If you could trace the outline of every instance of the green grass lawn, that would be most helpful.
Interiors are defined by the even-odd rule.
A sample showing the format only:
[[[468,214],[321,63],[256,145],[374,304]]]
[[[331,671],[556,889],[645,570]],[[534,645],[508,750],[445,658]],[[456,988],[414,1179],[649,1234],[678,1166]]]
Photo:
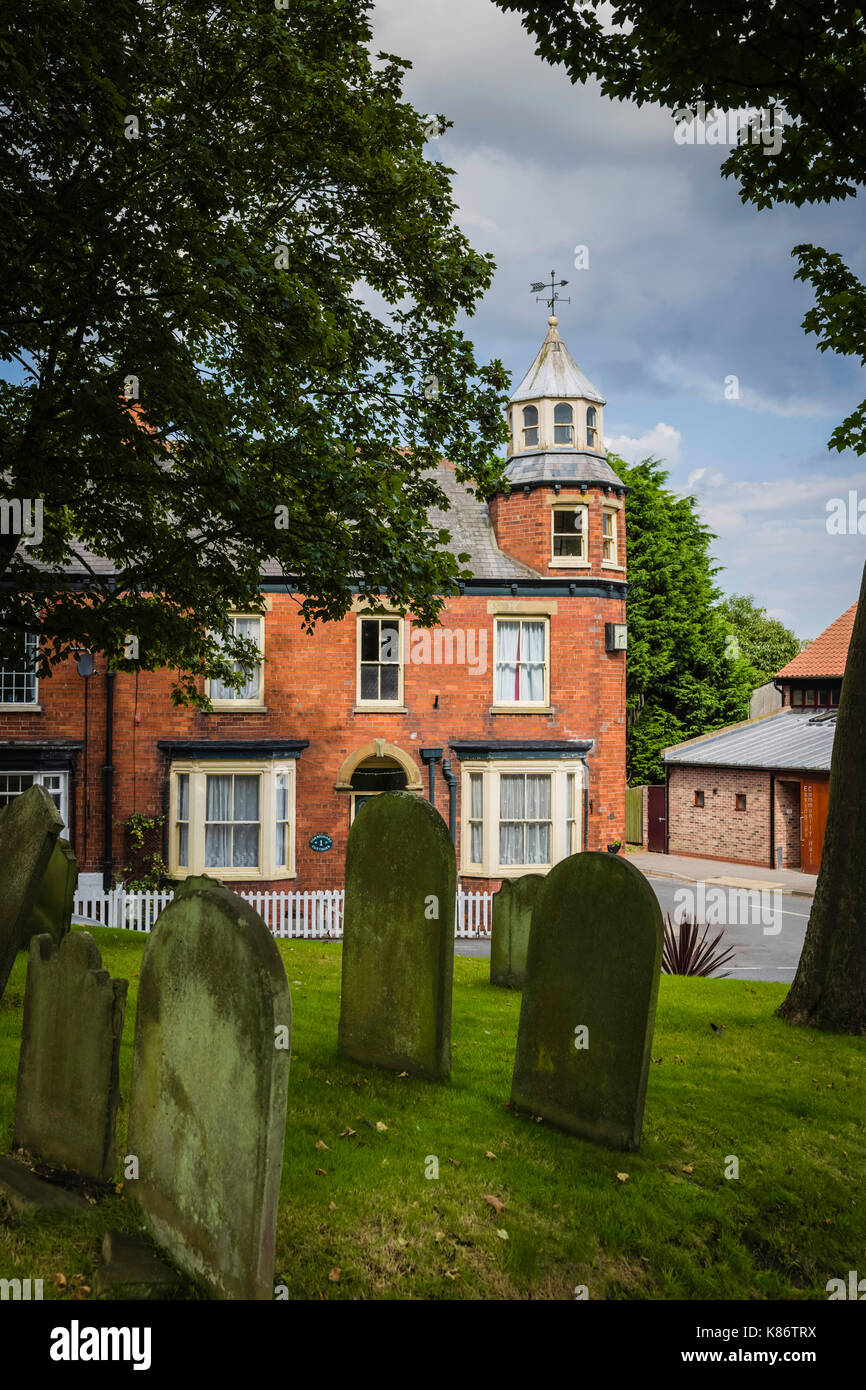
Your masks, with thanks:
[[[662,977],[640,1154],[610,1152],[514,1114],[507,1107],[521,997],[489,986],[487,960],[455,959],[452,1081],[438,1085],[344,1063],[336,1055],[340,981],[340,946],[297,940],[279,943],[293,995],[294,1029],[275,1277],[292,1298],[378,1299],[571,1298],[582,1284],[592,1299],[826,1299],[826,1281],[866,1267],[866,1075],[863,1040],[790,1028],[772,1015],[787,987],[778,984]],[[0,1202],[0,1277],[44,1278],[46,1297],[86,1297],[105,1228],[135,1229],[134,1215],[121,1193],[74,1217],[19,1218]],[[105,968],[131,981],[122,1055],[118,1153],[124,1154],[135,1003],[144,936],[96,928]],[[26,961],[20,955],[0,1007],[0,1151],[10,1148]],[[739,1159],[739,1179],[724,1177],[729,1154]]]

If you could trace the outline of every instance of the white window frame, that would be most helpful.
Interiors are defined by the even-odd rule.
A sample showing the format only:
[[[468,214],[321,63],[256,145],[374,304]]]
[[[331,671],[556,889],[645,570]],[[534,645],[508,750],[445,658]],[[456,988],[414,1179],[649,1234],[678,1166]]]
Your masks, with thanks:
[[[357,709],[382,710],[395,710],[402,709],[404,705],[405,633],[405,624],[400,614],[387,612],[368,612],[357,615],[356,636],[356,705]],[[398,689],[396,698],[384,700],[372,700],[362,698],[361,670],[362,666],[362,625],[364,621],[391,622],[396,624],[399,650],[397,665],[398,677]],[[381,630],[380,632],[380,653],[381,651]]]
[[[258,695],[253,699],[241,698],[240,691],[233,691],[230,695],[214,696],[213,690],[217,682],[209,679],[207,683],[208,693],[212,706],[216,710],[241,710],[260,709],[264,707],[264,663],[265,641],[265,617],[264,613],[248,612],[231,612],[230,617],[235,634],[237,620],[257,620],[259,624],[258,644],[260,656],[257,666],[258,676]]]
[[[32,710],[39,706],[39,681],[35,671],[23,671],[13,664],[8,666],[0,666],[0,691],[5,685],[7,677],[13,684],[16,676],[22,676],[33,681],[33,699],[21,700],[0,698],[0,710]],[[25,650],[25,658],[35,662],[39,652],[39,634],[27,632],[24,636]]]
[[[521,406],[521,450],[537,449],[540,447],[541,414],[538,406],[531,403]],[[536,424],[527,424],[525,418],[525,412],[532,409],[536,410]],[[526,435],[533,430],[536,432],[536,440],[532,443],[527,442]]]
[[[19,768],[11,769],[0,766],[0,777],[29,777],[33,779],[33,784],[42,785],[52,796],[56,793],[60,801],[59,810],[64,823],[64,830],[69,826],[69,772],[65,769],[48,769],[38,770],[26,768]],[[46,779],[59,779],[59,787],[51,787],[46,785]]]
[[[205,873],[224,881],[263,881],[296,878],[296,759],[285,759],[230,760],[202,759],[172,761],[170,772],[170,793],[168,861],[170,876],[181,879]],[[218,867],[205,865],[206,775],[229,775],[260,776],[259,812],[260,816],[259,863],[257,867]],[[278,774],[288,774],[288,803],[287,866],[276,865],[276,833],[277,779]],[[188,864],[183,866],[178,863],[178,777],[181,773],[189,775],[189,807]]]
[[[598,443],[599,437],[598,410],[595,406],[591,405],[587,407],[585,418],[585,431],[587,448],[596,450],[600,447]],[[595,437],[591,444],[590,442],[590,436],[591,432]],[[590,425],[590,412],[595,423]]]
[[[581,851],[583,846],[585,765],[582,759],[492,759],[486,760],[467,760],[461,766],[461,827],[460,848],[461,876],[480,878],[517,878],[529,873],[545,873],[564,858]],[[504,865],[499,862],[500,778],[509,774],[551,775],[551,863],[546,865]],[[482,776],[482,860],[480,864],[471,862],[471,774]],[[569,776],[574,776],[574,805],[569,807]]]
[[[515,711],[536,712],[550,708],[550,616],[546,613],[521,612],[519,613],[494,615],[493,650],[493,709]],[[512,700],[497,699],[498,647],[498,632],[500,623],[516,623],[543,623],[545,628],[544,687],[543,697],[540,701]]]
[[[602,509],[602,566],[619,567],[618,530],[618,524],[619,508],[605,504]],[[604,519],[607,515],[612,519],[611,536],[607,538],[604,533]],[[604,555],[605,544],[608,539],[611,543],[612,553],[608,556]]]
[[[572,403],[564,400],[554,402],[553,411],[553,448],[573,448],[575,441],[575,428],[574,407]],[[566,422],[557,422],[556,417],[556,411],[561,405],[568,408],[570,412],[570,419]],[[569,429],[569,440],[566,442],[556,439],[556,429],[565,429]]]
[[[549,568],[591,568],[591,563],[589,557],[589,518],[590,512],[589,505],[585,503],[566,503],[556,503],[551,508],[551,559]],[[582,553],[578,556],[555,555],[555,523],[554,518],[557,513],[567,513],[572,514],[581,510],[583,517],[581,535],[583,540]]]

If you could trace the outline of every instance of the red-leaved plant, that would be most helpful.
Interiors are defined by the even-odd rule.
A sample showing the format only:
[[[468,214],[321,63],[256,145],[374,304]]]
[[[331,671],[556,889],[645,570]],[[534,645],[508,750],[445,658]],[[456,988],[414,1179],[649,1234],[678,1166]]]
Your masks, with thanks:
[[[686,976],[707,976],[716,972],[734,956],[733,947],[717,953],[716,948],[724,933],[720,931],[711,941],[707,941],[708,926],[703,926],[703,934],[699,936],[701,925],[694,919],[685,916],[677,927],[667,913],[665,923],[662,969],[664,973]],[[730,973],[724,970],[721,977],[725,977]]]

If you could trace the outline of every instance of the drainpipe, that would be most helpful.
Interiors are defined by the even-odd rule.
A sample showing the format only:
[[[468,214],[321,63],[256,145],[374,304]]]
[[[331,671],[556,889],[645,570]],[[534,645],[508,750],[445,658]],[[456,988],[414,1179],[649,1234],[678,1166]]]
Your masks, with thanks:
[[[442,760],[442,768],[443,774],[448,784],[449,798],[449,826],[452,842],[456,845],[456,796],[457,778],[451,770],[451,761],[449,757]]]
[[[773,773],[770,773],[769,816],[770,848],[770,865],[771,869],[775,868],[775,858],[776,854],[775,837],[775,777]]]
[[[106,721],[105,762],[103,766],[104,828],[103,889],[106,893],[111,890],[112,868],[112,814],[113,792],[113,737],[114,687],[115,673],[106,671],[106,694],[105,707]]]
[[[429,783],[429,799],[431,806],[435,806],[435,763],[439,761],[442,756],[443,750],[440,746],[439,748],[423,748],[419,750],[423,761],[428,765]]]
[[[584,773],[583,804],[583,851],[586,852],[588,848],[588,830],[589,798],[589,771],[588,762],[586,758],[583,759]]]

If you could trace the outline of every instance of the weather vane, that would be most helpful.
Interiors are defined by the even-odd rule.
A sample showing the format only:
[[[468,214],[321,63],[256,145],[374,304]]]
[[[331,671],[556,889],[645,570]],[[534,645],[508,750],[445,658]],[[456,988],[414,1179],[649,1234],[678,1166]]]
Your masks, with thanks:
[[[551,270],[551,281],[549,285],[545,282],[532,282],[531,289],[538,297],[538,292],[550,290],[550,297],[545,299],[536,298],[536,302],[546,302],[551,312],[555,312],[555,306],[557,302],[565,302],[570,303],[570,297],[564,298],[556,293],[557,289],[567,285],[568,281],[563,279],[557,283],[555,279],[555,271]]]

